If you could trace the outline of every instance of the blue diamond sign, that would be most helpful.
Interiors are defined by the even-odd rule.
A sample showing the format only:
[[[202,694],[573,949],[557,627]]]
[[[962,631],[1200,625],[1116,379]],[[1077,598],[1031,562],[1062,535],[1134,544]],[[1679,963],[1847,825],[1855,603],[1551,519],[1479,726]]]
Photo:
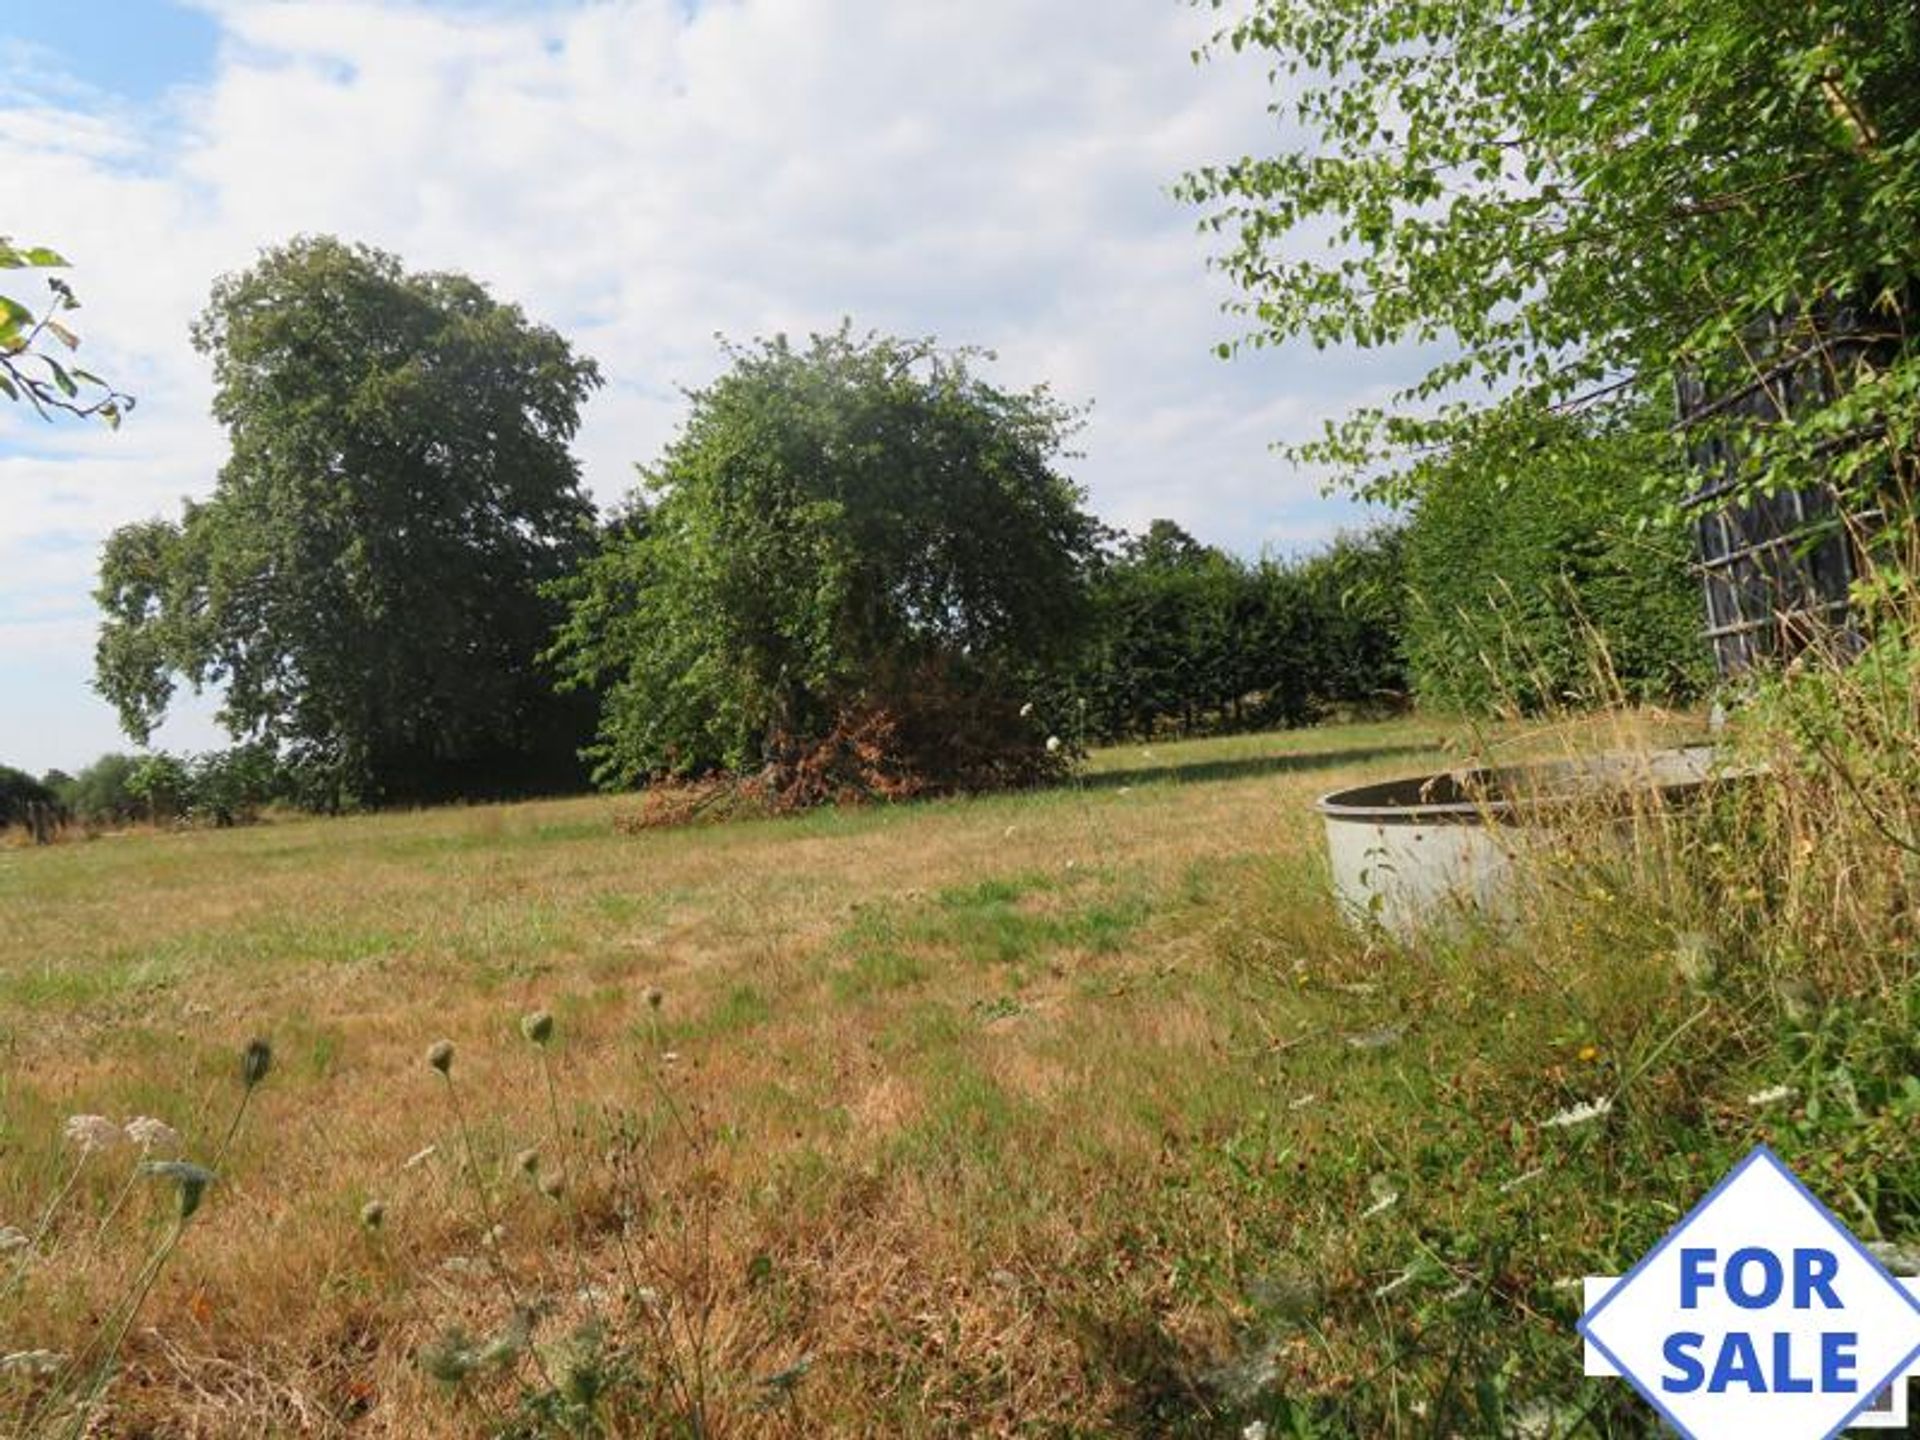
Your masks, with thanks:
[[[1866,1415],[1920,1358],[1920,1299],[1885,1269],[1767,1147],[1758,1146],[1624,1277],[1607,1285],[1578,1323],[1589,1345],[1690,1440],[1825,1440]]]

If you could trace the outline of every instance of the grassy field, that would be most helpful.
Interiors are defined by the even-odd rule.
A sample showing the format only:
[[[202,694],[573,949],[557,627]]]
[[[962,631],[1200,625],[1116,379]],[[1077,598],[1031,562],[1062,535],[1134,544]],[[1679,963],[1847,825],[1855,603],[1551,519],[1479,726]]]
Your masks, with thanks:
[[[67,1115],[156,1116],[180,1130],[189,1159],[213,1156],[239,1097],[238,1054],[250,1035],[270,1036],[275,1058],[205,1199],[131,1327],[101,1414],[105,1434],[587,1434],[576,1391],[601,1384],[613,1433],[854,1433],[1235,1434],[1257,1417],[1280,1433],[1636,1433],[1625,1386],[1580,1381],[1574,1280],[1630,1261],[1753,1138],[1799,1147],[1812,1179],[1862,1191],[1861,1153],[1912,1166],[1892,1119],[1840,1133],[1745,1100],[1783,1078],[1770,1014],[1710,1011],[1672,916],[1609,934],[1600,900],[1547,933],[1401,948],[1348,932],[1326,896],[1312,797],[1337,785],[1440,764],[1443,728],[1412,721],[1100,752],[1074,789],[671,831],[618,834],[619,798],[438,810],[0,851],[0,1222],[28,1231],[64,1184],[73,1186],[0,1302],[6,1349],[82,1354],[163,1234],[172,1199],[116,1150],[75,1165]],[[0,1419],[29,1415],[36,1380],[0,1373]],[[1551,1117],[1602,1096],[1618,1104],[1596,1124],[1554,1125]],[[520,1018],[542,1008],[556,1019],[550,1048],[528,1042]],[[446,1079],[426,1059],[442,1038],[454,1047]],[[612,1339],[581,1361],[595,1321]]]

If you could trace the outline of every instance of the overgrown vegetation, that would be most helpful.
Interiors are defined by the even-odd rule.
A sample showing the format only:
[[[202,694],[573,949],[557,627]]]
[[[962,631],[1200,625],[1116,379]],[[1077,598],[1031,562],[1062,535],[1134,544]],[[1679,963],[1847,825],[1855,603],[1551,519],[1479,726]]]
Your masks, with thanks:
[[[974,376],[969,355],[884,337],[857,338],[847,328],[797,349],[783,338],[731,353],[732,370],[692,397],[689,419],[592,562],[554,590],[572,603],[555,655],[572,684],[604,692],[595,773],[607,785],[730,771],[807,800],[1002,788],[1058,776],[1061,762],[1021,716],[1020,677],[1069,652],[1083,625],[1082,573],[1097,538],[1081,492],[1055,466],[1075,419],[1042,390],[1010,393]]]
[[[1558,418],[1542,423],[1535,444],[1517,458],[1468,446],[1430,462],[1404,536],[1404,645],[1411,686],[1421,704],[1485,715],[1504,705],[1525,711],[1608,704],[1619,691],[1634,702],[1680,703],[1703,693],[1709,680],[1708,654],[1701,637],[1701,586],[1691,559],[1692,540],[1671,499],[1688,488],[1668,441],[1652,418],[1644,415],[1615,430]]]
[[[1078,658],[1043,682],[1058,712],[1074,711],[1089,733],[1104,739],[1161,734],[1187,735],[1306,724],[1338,713],[1389,713],[1405,700],[1405,678],[1400,659],[1401,536],[1391,528],[1342,538],[1320,554],[1296,561],[1246,561],[1195,540],[1172,521],[1160,520],[1138,536],[1126,536],[1092,569],[1092,627]]]

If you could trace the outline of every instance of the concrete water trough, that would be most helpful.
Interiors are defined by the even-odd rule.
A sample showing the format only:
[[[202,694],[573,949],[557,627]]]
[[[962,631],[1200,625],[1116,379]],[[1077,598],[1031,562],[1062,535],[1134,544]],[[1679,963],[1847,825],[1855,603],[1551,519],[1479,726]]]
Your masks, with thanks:
[[[1404,937],[1448,913],[1481,912],[1497,916],[1508,911],[1516,858],[1548,839],[1598,827],[1625,830],[1632,816],[1684,807],[1737,773],[1719,747],[1700,745],[1528,765],[1432,773],[1329,793],[1316,803],[1325,826],[1336,897],[1350,917]]]

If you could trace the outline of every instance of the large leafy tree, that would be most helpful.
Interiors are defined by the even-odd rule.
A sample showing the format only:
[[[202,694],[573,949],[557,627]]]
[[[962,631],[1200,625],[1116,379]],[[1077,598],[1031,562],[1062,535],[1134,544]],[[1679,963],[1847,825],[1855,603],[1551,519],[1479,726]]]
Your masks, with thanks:
[[[574,684],[605,689],[597,756],[601,781],[617,786],[656,776],[771,769],[783,784],[820,763],[821,748],[841,744],[865,775],[893,774],[902,789],[984,786],[1034,775],[1044,763],[1043,735],[1019,723],[1015,677],[1064,652],[1083,618],[1083,573],[1099,534],[1057,461],[1075,418],[1041,390],[1005,391],[973,373],[974,356],[925,342],[855,336],[845,327],[799,348],[782,338],[728,351],[732,367],[714,384],[691,395],[691,415],[597,558],[564,590],[573,605],[556,654]]]
[[[327,238],[303,238],[266,253],[250,270],[219,280],[193,338],[214,363],[216,416],[227,429],[232,451],[209,501],[187,504],[182,519],[125,526],[107,542],[97,596],[106,613],[97,653],[97,686],[118,708],[126,730],[143,742],[164,714],[178,680],[223,686],[222,720],[237,738],[262,741],[282,754],[319,804],[362,803],[549,784],[579,738],[535,662],[558,615],[540,589],[575,563],[591,539],[592,512],[568,446],[599,372],[560,336],[459,274],[409,274],[393,255]]]
[[[1741,438],[1754,480],[1804,477],[1816,459],[1837,480],[1884,473],[1887,457],[1911,456],[1920,408],[1920,362],[1905,344],[1920,250],[1920,11],[1905,0],[1692,0],[1201,0],[1234,12],[1218,43],[1272,58],[1280,146],[1193,173],[1184,187],[1229,242],[1221,260],[1242,289],[1251,345],[1304,336],[1321,345],[1439,342],[1447,356],[1395,403],[1345,416],[1303,452],[1387,493],[1405,494],[1431,473],[1403,461],[1472,438],[1491,474],[1532,445],[1534,417],[1549,409],[1665,395],[1683,374],[1723,391],[1795,353],[1835,369],[1844,400]],[[1889,341],[1868,359],[1828,346],[1821,319],[1845,310]],[[1756,351],[1754,323],[1771,315],[1781,323]]]

